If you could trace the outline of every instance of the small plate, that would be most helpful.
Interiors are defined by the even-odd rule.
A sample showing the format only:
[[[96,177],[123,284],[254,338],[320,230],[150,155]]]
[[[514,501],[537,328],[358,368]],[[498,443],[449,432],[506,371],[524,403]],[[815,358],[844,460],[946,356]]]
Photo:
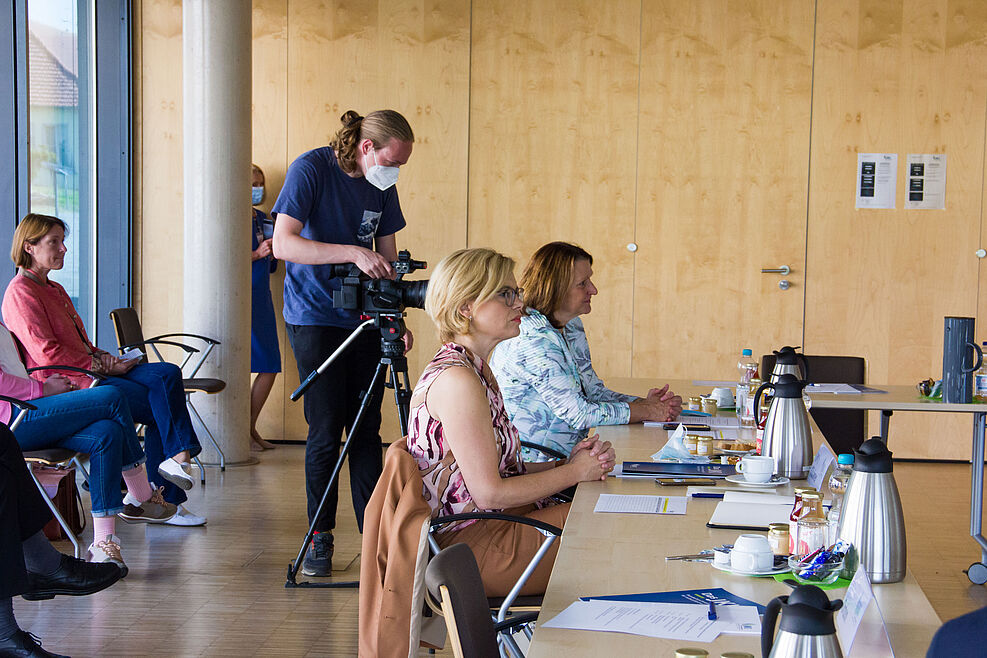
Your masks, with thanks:
[[[734,450],[722,448],[716,448],[717,451],[725,454],[741,456],[750,454],[756,448],[752,447],[745,450]]]
[[[759,577],[771,576],[788,572],[792,570],[787,564],[764,571],[752,572],[734,570],[730,565],[718,565],[714,563],[710,563],[713,568],[724,572],[736,575]]]
[[[789,483],[791,479],[781,476],[773,476],[772,479],[764,483],[757,483],[747,481],[742,474],[736,474],[725,477],[725,480],[729,482],[743,486],[762,488],[768,488],[775,487]]]

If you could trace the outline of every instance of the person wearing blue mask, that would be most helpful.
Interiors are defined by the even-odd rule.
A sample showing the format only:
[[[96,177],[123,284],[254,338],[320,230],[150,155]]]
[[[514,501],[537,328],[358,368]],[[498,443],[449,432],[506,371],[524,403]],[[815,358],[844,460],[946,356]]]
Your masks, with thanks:
[[[256,207],[263,202],[265,194],[265,179],[263,171],[256,165],[252,165],[252,211],[251,215],[252,231],[252,262],[251,372],[256,374],[251,387],[250,406],[250,429],[252,441],[251,450],[258,451],[273,449],[274,445],[262,438],[256,428],[257,420],[274,384],[277,375],[281,370],[281,360],[275,316],[270,287],[270,274],[277,270],[277,261],[272,257],[273,223],[263,211]]]
[[[323,363],[362,322],[356,312],[333,308],[332,292],[340,288],[340,280],[332,276],[332,264],[352,263],[373,279],[396,277],[391,263],[397,260],[396,233],[405,226],[396,188],[399,168],[409,162],[415,138],[407,119],[394,110],[378,110],[363,117],[351,109],[341,116],[342,127],[328,145],[303,153],[291,164],[272,212],[277,215],[273,244],[274,257],[285,261],[284,315],[287,333],[302,380]],[[366,331],[359,335],[334,362],[326,376],[318,378],[304,395],[304,413],[309,426],[306,445],[306,487],[309,522],[313,519],[338,457],[343,429],[351,427],[381,357],[379,333]],[[364,413],[362,424],[352,438],[349,456],[351,492],[358,525],[362,533],[364,510],[382,470],[382,446],[380,437],[382,381]],[[302,566],[304,576],[330,576],[337,497],[334,487],[322,517],[315,522],[315,534]],[[405,349],[411,349],[411,332],[405,335]]]

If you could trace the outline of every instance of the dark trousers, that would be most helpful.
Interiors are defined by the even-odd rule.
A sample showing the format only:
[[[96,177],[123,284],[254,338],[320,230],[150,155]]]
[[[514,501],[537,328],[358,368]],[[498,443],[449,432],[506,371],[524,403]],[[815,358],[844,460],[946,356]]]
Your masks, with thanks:
[[[22,542],[42,529],[52,516],[29,474],[20,448],[13,435],[5,425],[0,424],[0,599],[8,598],[27,591],[26,570],[22,546]]]
[[[308,520],[312,521],[339,455],[344,428],[348,434],[357,414],[363,395],[369,386],[381,358],[379,333],[375,330],[365,330],[332,364],[327,371],[314,382],[304,395],[304,414],[309,427],[307,438],[305,467]],[[348,456],[352,499],[359,528],[362,533],[364,511],[382,470],[382,445],[380,436],[382,388],[384,380],[383,376],[369,403],[360,426],[353,438]],[[325,361],[352,332],[347,329],[323,326],[286,325],[287,333],[298,367],[301,381]],[[339,490],[334,486],[315,529],[320,532],[331,531],[335,526]]]

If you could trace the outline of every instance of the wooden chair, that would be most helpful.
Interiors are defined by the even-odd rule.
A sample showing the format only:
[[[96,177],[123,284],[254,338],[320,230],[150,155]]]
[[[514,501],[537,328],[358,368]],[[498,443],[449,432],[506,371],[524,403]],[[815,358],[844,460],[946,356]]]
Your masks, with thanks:
[[[200,335],[181,333],[169,333],[145,339],[142,330],[139,318],[134,308],[128,307],[115,309],[109,314],[114,326],[120,353],[136,348],[140,349],[146,359],[149,346],[159,361],[166,362],[158,349],[161,345],[176,347],[185,352],[185,358],[179,366],[184,371],[194,354],[199,354],[198,360],[192,365],[188,376],[183,378],[187,407],[192,417],[196,419],[211,444],[220,456],[220,470],[225,472],[225,455],[194,405],[191,397],[193,393],[217,394],[226,388],[226,382],[220,379],[195,377],[199,370],[215,346],[221,344],[218,340]],[[189,338],[202,342],[205,346],[204,351],[174,340],[170,338]],[[196,458],[196,462],[200,469],[201,483],[205,484],[205,474],[200,461]]]
[[[464,544],[455,544],[441,551],[433,557],[426,568],[425,581],[429,593],[441,603],[442,613],[445,619],[454,655],[458,658],[496,658],[504,654],[508,639],[513,644],[513,633],[537,620],[538,612],[523,613],[495,623],[483,593],[483,583],[472,551]]]
[[[866,412],[861,410],[822,409],[811,408],[809,412],[836,454],[851,452],[860,446],[867,437],[866,428]],[[865,384],[865,361],[862,357],[839,356],[816,356],[806,355],[809,381],[815,383],[832,383]],[[775,355],[762,355],[761,364],[762,379],[768,380],[775,364]]]

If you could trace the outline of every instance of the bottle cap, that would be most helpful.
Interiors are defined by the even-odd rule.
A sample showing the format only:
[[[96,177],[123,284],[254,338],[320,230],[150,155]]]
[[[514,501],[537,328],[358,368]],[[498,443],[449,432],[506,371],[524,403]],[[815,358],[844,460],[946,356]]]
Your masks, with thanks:
[[[752,350],[749,348],[744,348],[742,351],[742,356],[752,356]],[[985,345],[987,345],[987,342],[985,342]]]
[[[854,462],[854,455],[852,454],[843,453],[838,456],[838,464],[843,465],[852,465]]]

